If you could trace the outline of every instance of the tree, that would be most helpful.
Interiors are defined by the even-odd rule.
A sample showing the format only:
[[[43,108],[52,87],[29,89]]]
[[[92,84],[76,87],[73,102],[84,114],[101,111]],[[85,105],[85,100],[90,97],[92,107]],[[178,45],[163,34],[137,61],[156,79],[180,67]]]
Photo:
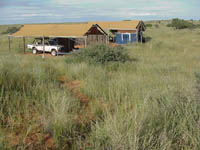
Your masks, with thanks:
[[[18,31],[21,27],[17,28],[19,27],[8,27],[8,29],[4,32],[1,34],[12,34]]]
[[[166,25],[169,27],[173,27],[177,29],[193,28],[196,26],[192,23],[188,21],[186,21],[182,19],[181,19],[176,18],[172,20],[171,24]]]

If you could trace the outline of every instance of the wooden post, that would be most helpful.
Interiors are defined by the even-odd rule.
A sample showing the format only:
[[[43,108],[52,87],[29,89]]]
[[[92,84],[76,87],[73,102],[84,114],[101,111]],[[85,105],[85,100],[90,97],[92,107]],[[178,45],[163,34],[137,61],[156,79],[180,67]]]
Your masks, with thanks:
[[[109,31],[106,39],[106,43],[109,44]]]
[[[42,57],[44,60],[45,56],[45,40],[44,42],[45,39],[43,35],[43,55]]]
[[[97,37],[96,42],[97,44],[99,41],[99,35],[96,35],[96,39]]]
[[[58,45],[58,39],[56,39],[56,45]],[[58,56],[58,54],[59,50],[57,50],[56,56]]]
[[[87,46],[87,38],[85,38],[85,49]]]
[[[110,30],[106,30],[108,31],[108,34],[106,36],[106,44],[109,44],[109,34]]]
[[[71,48],[70,45],[70,38],[68,38],[68,51],[72,50],[69,48]]]
[[[24,55],[26,52],[26,48],[25,37],[23,37],[23,41],[24,51]]]
[[[8,36],[8,40],[9,52],[11,51],[11,45],[10,36]]]
[[[142,31],[142,26],[140,26],[140,39],[141,41],[140,42],[142,43],[142,36],[143,38]]]
[[[139,42],[138,35],[138,28],[136,31],[136,38],[137,44]]]

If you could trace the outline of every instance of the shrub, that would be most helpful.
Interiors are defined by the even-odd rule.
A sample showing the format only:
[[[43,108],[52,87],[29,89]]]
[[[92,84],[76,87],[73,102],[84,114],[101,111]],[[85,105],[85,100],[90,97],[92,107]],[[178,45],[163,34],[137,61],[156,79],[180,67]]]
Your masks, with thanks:
[[[8,27],[8,29],[4,32],[1,34],[12,34],[18,31],[20,31],[18,30],[22,27]]]
[[[122,20],[125,21],[132,21],[129,19],[124,19],[126,20]]]
[[[113,47],[100,44],[96,45],[94,45],[90,47],[83,49],[78,55],[79,59],[81,59],[83,61],[89,61],[91,63],[95,63],[104,64],[110,62],[121,62],[123,63],[130,60],[130,59],[127,53],[127,49],[121,46]]]
[[[152,26],[152,24],[145,24],[145,25],[147,28],[151,28]]]
[[[198,24],[197,23],[196,28],[200,28],[200,24]]]
[[[157,24],[154,25],[156,26],[154,27],[159,28],[159,25]]]
[[[172,27],[171,23],[170,23],[166,25],[168,26],[166,27]]]
[[[177,29],[193,28],[195,28],[195,25],[192,23],[191,22],[176,18],[177,19],[173,19],[171,23],[171,24],[166,25],[169,27],[173,27]]]

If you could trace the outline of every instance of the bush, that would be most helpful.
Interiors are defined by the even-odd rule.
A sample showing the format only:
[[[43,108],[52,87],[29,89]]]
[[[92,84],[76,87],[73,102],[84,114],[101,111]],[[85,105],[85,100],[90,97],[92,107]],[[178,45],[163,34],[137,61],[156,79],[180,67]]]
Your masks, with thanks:
[[[154,27],[159,28],[159,25],[157,24],[154,25],[156,26]]]
[[[195,25],[192,23],[191,22],[176,18],[177,19],[173,19],[171,23],[171,24],[166,25],[169,27],[173,27],[177,29],[193,28],[195,28]]]
[[[198,24],[197,23],[196,28],[200,28],[200,24]]]
[[[166,25],[168,26],[166,27],[172,27],[171,23],[170,23]]]
[[[104,64],[110,62],[121,62],[123,63],[130,60],[130,59],[127,53],[127,49],[121,46],[114,47],[98,44],[100,45],[94,45],[90,47],[83,49],[78,55],[79,59],[83,61],[89,61],[91,63],[95,63]]]
[[[145,27],[150,28],[152,27],[152,24],[145,24]]]
[[[18,31],[20,31],[18,30],[22,27],[8,27],[8,29],[4,32],[1,34],[12,34]]]

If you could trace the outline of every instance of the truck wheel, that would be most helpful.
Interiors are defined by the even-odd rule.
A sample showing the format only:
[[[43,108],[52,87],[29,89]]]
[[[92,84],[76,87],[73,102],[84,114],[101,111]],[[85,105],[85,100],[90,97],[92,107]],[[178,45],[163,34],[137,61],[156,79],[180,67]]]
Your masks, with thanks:
[[[37,52],[38,52],[36,48],[33,48],[32,52],[33,54],[37,54]]]
[[[51,53],[52,56],[56,56],[57,55],[57,51],[56,50],[52,50]]]

